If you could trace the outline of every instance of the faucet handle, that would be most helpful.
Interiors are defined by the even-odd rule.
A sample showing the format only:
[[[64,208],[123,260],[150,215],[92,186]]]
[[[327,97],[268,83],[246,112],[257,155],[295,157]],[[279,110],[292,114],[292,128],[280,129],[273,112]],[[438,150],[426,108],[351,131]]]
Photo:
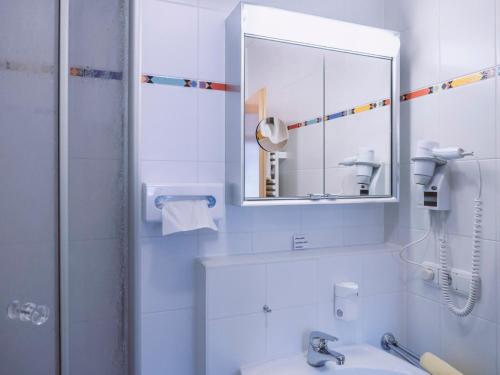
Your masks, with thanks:
[[[318,340],[319,342],[319,346],[326,346],[327,341],[329,341],[334,342],[340,340],[336,337],[323,332],[317,331],[312,331],[310,334],[309,338],[309,342],[312,346],[314,342]]]

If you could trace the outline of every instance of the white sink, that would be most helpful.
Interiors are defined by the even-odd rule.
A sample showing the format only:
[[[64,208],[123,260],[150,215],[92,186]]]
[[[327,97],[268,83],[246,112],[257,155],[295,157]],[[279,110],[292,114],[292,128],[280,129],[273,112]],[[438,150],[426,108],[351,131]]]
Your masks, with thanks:
[[[255,365],[245,366],[241,369],[241,375],[336,375],[427,375],[427,372],[423,371],[400,359],[391,354],[387,353],[382,350],[366,344],[334,347],[331,349],[345,355],[345,364],[340,366],[333,362],[328,362],[323,368],[315,368],[308,365],[304,354],[289,358],[276,360]]]

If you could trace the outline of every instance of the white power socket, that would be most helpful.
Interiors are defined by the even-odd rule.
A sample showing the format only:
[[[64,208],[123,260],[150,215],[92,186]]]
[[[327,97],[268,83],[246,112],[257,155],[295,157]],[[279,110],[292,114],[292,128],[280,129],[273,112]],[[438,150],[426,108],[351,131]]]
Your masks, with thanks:
[[[451,285],[450,290],[455,293],[465,296],[469,296],[469,287],[472,276],[471,272],[453,268],[450,269]],[[424,267],[421,272],[421,278],[426,282],[435,287],[441,287],[441,266],[438,264],[430,262],[425,262],[422,264]]]
[[[305,234],[294,234],[293,237],[293,249],[296,250],[303,250],[309,248],[309,243],[307,238]]]

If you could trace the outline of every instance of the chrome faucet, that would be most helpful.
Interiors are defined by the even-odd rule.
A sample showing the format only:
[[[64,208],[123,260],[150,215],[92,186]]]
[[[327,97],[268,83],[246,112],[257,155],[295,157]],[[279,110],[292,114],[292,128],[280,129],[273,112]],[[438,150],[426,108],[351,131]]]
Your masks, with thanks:
[[[307,359],[308,364],[313,367],[323,367],[327,361],[335,360],[338,365],[344,365],[345,361],[345,356],[342,354],[329,349],[327,343],[328,341],[333,342],[338,341],[338,338],[319,331],[314,331],[310,333],[309,340],[309,344],[308,348]]]

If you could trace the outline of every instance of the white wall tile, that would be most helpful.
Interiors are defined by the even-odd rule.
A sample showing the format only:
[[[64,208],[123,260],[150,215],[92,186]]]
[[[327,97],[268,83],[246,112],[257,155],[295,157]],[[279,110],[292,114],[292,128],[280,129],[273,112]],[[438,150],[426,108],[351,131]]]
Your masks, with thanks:
[[[277,310],[273,310],[271,314],[267,314],[267,345],[268,351],[267,355],[268,359],[285,357],[301,353],[307,349],[307,345],[309,333],[317,328],[317,309],[315,305],[311,306],[307,306]]]
[[[198,244],[200,255],[204,256],[224,255],[247,253],[251,252],[252,248],[252,239],[250,233],[237,233],[219,232],[217,233],[203,233],[198,235]]]
[[[279,309],[288,307],[308,305],[312,304],[316,302],[316,285],[317,263],[313,260],[308,260],[304,261],[289,262],[270,264],[267,267],[267,303],[273,309]]]
[[[343,217],[344,207],[340,206],[330,205],[332,206],[307,206],[301,207],[300,214],[301,212],[301,229],[323,229],[342,226],[343,222]]]
[[[194,315],[193,310],[188,309],[174,311],[148,314],[143,315],[142,320],[142,337],[141,360],[143,373],[150,375],[171,374],[181,374],[192,375],[196,374],[197,364],[194,354],[195,341],[194,322]]]
[[[383,294],[372,296],[364,297],[362,301],[362,306],[363,332],[362,330],[363,341],[378,347],[380,344],[380,340],[383,334],[387,332],[393,333],[402,343],[406,343],[405,320],[406,312],[405,299],[405,295],[401,293],[392,293],[388,294]]]
[[[419,98],[401,103],[400,109],[401,111],[401,161],[403,164],[410,163],[411,157],[415,156],[418,141],[423,140],[435,140],[439,134],[437,130],[439,123],[439,101],[437,97],[438,93],[432,95],[424,96]]]
[[[405,93],[434,83],[439,82],[440,57],[439,52],[439,38],[436,37],[436,29],[438,26],[438,20],[431,16],[429,19],[418,27],[408,29],[400,33],[401,47],[401,53],[400,82],[401,92]]]
[[[362,245],[382,243],[384,240],[384,230],[383,225],[371,226],[364,225],[366,226],[351,226],[343,228],[343,244],[347,246],[354,245]]]
[[[329,302],[333,304],[334,298],[334,287],[335,283],[347,281],[352,281],[358,283],[360,287],[360,295],[364,295],[362,259],[363,259],[364,255],[353,254],[351,255],[339,255],[325,258],[318,262],[317,280],[318,302],[321,303],[325,303]]]
[[[413,29],[423,25],[433,24],[435,28],[436,24],[439,20],[439,3],[432,0],[423,0],[416,2],[409,0],[386,0],[385,7],[385,28],[399,31],[403,31],[409,29]]]
[[[265,330],[266,322],[265,313],[261,313],[231,318],[212,320],[208,322],[209,341],[207,342],[208,352],[207,375],[238,375],[241,365],[262,361],[266,358],[266,334]],[[234,343],[234,345],[228,344],[229,343]]]
[[[492,241],[482,240],[480,273],[481,281],[481,295],[472,314],[496,323],[497,311],[497,307],[495,302],[497,294],[496,276],[498,272],[496,268],[497,261],[496,256],[496,244]],[[458,236],[450,236],[448,241],[449,247],[449,263],[452,267],[462,269],[470,272],[472,267],[471,260],[472,242],[471,238]],[[453,297],[458,306],[464,306],[466,301],[465,297]]]
[[[200,7],[214,10],[219,11],[227,15],[238,5],[239,1],[237,0],[199,0],[199,5]]]
[[[300,207],[288,206],[279,207],[273,206],[275,207],[259,207],[259,209],[253,210],[253,231],[272,231],[300,229]]]
[[[493,66],[495,62],[495,0],[463,0],[458,2],[453,0],[442,0],[440,4],[440,22],[439,33],[441,53],[440,79],[445,80],[475,71],[485,67]],[[476,9],[484,9],[484,12],[477,12]]]
[[[291,251],[293,248],[293,239],[294,231],[268,231],[266,232],[256,232],[252,233],[252,251],[256,253],[263,253],[281,251]]]
[[[308,241],[308,245],[310,249],[319,248],[332,247],[341,246],[344,242],[343,231],[341,227],[330,228],[332,229],[311,230],[301,231],[301,233],[305,235]]]
[[[198,157],[200,161],[209,162],[225,162],[225,93],[221,91],[203,90],[199,90],[198,95],[198,147]]]
[[[482,158],[491,158],[496,156],[495,125],[495,81],[492,79],[442,92],[436,96],[439,98],[440,111],[435,141],[440,142],[441,146],[445,147],[450,145],[454,146],[458,146],[475,152],[475,157]]]
[[[198,42],[197,38],[198,32],[198,8],[191,6],[187,6],[159,0],[147,0],[142,2],[142,67],[143,73],[191,79],[197,78],[198,70]]]
[[[224,220],[224,224],[221,230],[229,232],[248,232],[252,231],[253,227],[253,222],[254,208],[248,207],[242,207],[230,205],[226,205],[226,210]]]
[[[477,163],[474,161],[461,161],[454,163],[450,163],[450,185],[451,189],[450,202],[451,210],[447,220],[449,233],[470,236],[472,235],[473,221],[473,214],[474,200],[478,193],[478,174]],[[483,238],[490,239],[496,239],[496,212],[495,208],[496,204],[496,163],[493,159],[492,160],[480,161],[482,180],[482,224]]]
[[[54,188],[57,178],[53,159],[17,159],[15,164],[11,159],[0,159],[0,171],[2,171],[2,182],[0,186],[0,211],[7,220],[2,220],[0,227],[0,243],[9,244],[30,241],[38,241],[51,244],[55,240],[56,206]],[[33,189],[34,185],[38,189]]]
[[[7,57],[12,60],[30,64],[46,64],[55,65],[57,57],[57,30],[54,26],[58,18],[58,5],[54,2],[38,2],[29,7],[30,4],[22,1],[15,1],[17,2],[3,4],[2,12],[5,16],[2,20],[0,27],[0,35],[2,35],[2,54],[3,58]],[[12,32],[15,30],[22,30],[22,32]]]
[[[366,254],[362,256],[362,264],[363,280],[362,282],[364,295],[371,295],[383,293],[399,292],[404,290],[405,284],[404,274],[402,270],[401,263],[397,253],[377,253],[373,254]]]
[[[116,319],[89,321],[72,324],[70,328],[70,351],[71,355],[69,360],[71,374],[83,375],[91,373],[100,374],[121,375],[125,370],[125,364],[121,361],[119,353],[122,349],[122,329],[121,325],[117,323]]]
[[[141,159],[146,160],[172,160],[197,161],[197,111],[198,105],[197,90],[180,87],[176,87],[161,85],[142,85],[142,146]]]
[[[0,119],[2,134],[0,141],[0,158],[14,160],[18,158],[23,159],[47,159],[54,158],[57,139],[56,130],[57,132],[55,113],[53,109],[56,105],[56,97],[57,83],[54,73],[37,74],[21,71],[0,71],[0,82],[2,89],[0,96]],[[13,34],[12,32],[5,32],[5,36]],[[25,103],[30,103],[29,107]]]
[[[123,5],[122,0],[115,0],[103,2],[99,0],[93,0],[89,1],[74,1],[69,4],[70,15],[69,16],[69,40],[70,52],[69,57],[70,66],[87,66],[118,71],[122,71],[123,68],[124,50],[125,43],[123,39],[124,32],[123,27],[124,20]]]
[[[265,265],[246,265],[244,266],[234,266],[211,269],[207,272],[206,278],[207,288],[207,318],[212,319],[236,315],[240,314],[261,313],[263,307],[266,303],[266,269]]]
[[[79,322],[92,320],[113,319],[120,320],[123,284],[126,277],[124,273],[125,266],[122,260],[122,250],[121,241],[117,239],[107,240],[70,241],[69,270],[71,276],[69,281],[70,307],[70,319],[75,322]]]
[[[69,135],[69,149],[71,157],[102,158],[111,158],[118,159],[122,157],[124,137],[124,130],[122,125],[123,117],[123,82],[110,80],[91,80],[78,77],[71,77],[69,87],[69,121],[71,125]]]
[[[197,182],[197,170],[198,166],[195,161],[174,161],[148,160],[141,162],[141,178],[144,183],[193,183]]]
[[[163,238],[143,238],[141,246],[141,262],[142,312],[155,312],[176,309],[192,307],[194,302],[194,279],[195,259],[197,255],[196,236],[192,234],[177,234]]]
[[[420,355],[426,352],[430,352],[438,356],[442,356],[441,343],[441,325],[440,320],[441,308],[441,304],[421,297],[410,292],[407,296],[407,323],[406,327],[407,333],[407,344],[411,350]]]
[[[343,208],[343,224],[347,226],[376,225],[380,225],[383,221],[383,206],[378,204],[354,204],[356,205],[347,206]]]
[[[468,374],[494,374],[496,371],[497,354],[498,355],[496,339],[496,326],[488,321],[472,316],[464,318],[460,318],[453,315],[443,305],[441,313],[443,359],[447,361],[463,373]]]
[[[69,174],[70,203],[69,208],[70,240],[77,240],[119,238],[122,224],[119,219],[122,215],[123,205],[123,197],[121,189],[123,179],[121,160],[77,159],[72,159]]]
[[[198,41],[199,45],[198,56],[198,61],[199,79],[218,82],[225,82],[225,23],[226,13],[224,12],[200,8],[199,11],[199,36]]]
[[[198,178],[198,182],[216,182],[225,183],[225,162],[197,162]]]

